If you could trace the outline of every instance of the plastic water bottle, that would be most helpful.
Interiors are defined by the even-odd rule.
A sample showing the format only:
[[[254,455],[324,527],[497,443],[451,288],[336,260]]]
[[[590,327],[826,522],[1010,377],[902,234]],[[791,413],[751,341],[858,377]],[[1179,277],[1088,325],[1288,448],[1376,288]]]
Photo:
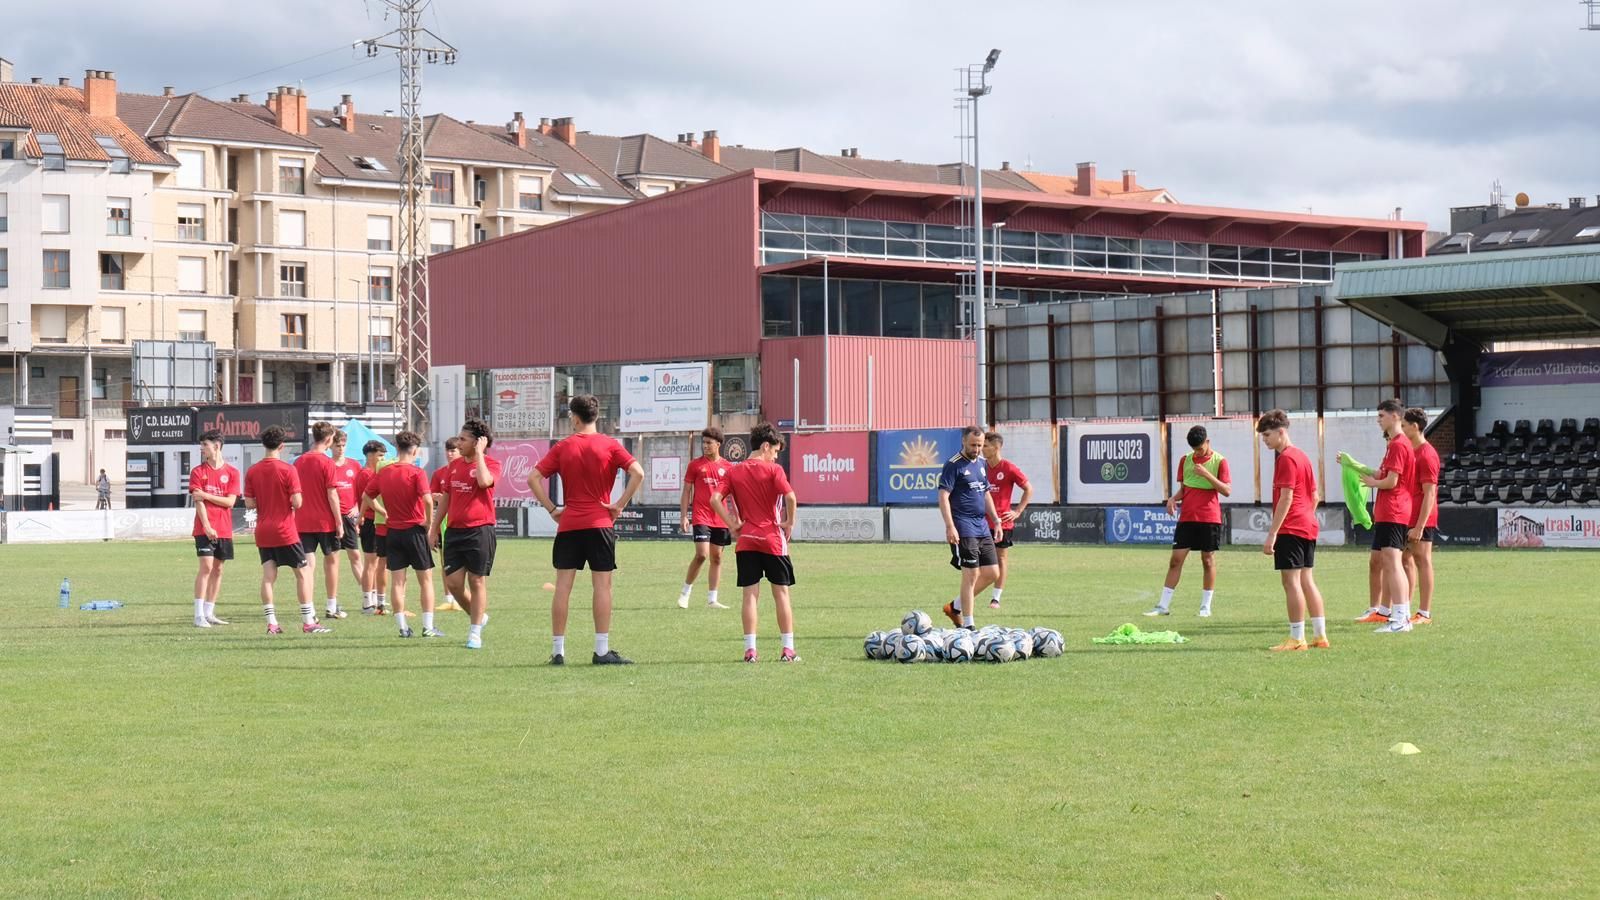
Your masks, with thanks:
[[[111,610],[123,607],[122,601],[111,600],[95,600],[80,606],[80,610],[88,611]]]
[[[69,578],[63,578],[60,584],[59,593],[59,608],[66,609],[70,608],[71,604],[70,598],[71,592],[71,583]]]

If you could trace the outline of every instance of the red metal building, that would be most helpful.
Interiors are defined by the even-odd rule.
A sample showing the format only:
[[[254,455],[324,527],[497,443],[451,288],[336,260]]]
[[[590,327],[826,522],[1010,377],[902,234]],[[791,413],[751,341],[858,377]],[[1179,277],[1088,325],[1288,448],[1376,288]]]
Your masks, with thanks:
[[[432,257],[434,365],[465,365],[469,371],[550,364],[578,374],[574,384],[606,398],[620,363],[714,361],[715,411],[737,428],[749,415],[797,422],[801,427],[925,427],[975,421],[970,399],[974,349],[963,323],[962,296],[970,294],[970,207],[958,186],[756,170]],[[984,225],[998,303],[1011,304],[1086,297],[1328,282],[1337,262],[1422,255],[1425,223],[1390,220],[1338,218],[1008,190],[985,190]],[[795,360],[799,361],[799,406],[795,405]]]

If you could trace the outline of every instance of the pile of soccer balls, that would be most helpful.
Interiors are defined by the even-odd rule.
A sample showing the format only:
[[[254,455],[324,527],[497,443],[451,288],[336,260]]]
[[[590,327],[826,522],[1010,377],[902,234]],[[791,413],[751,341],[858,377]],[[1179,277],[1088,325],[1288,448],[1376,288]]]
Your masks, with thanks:
[[[929,615],[919,609],[906,614],[898,631],[874,631],[866,636],[864,647],[866,658],[876,660],[894,659],[902,663],[929,662],[967,662],[974,661],[1009,662],[1036,657],[1053,658],[1061,655],[1064,648],[1062,635],[1056,630],[1041,627],[1028,630],[988,625],[975,632],[962,629],[935,629]]]

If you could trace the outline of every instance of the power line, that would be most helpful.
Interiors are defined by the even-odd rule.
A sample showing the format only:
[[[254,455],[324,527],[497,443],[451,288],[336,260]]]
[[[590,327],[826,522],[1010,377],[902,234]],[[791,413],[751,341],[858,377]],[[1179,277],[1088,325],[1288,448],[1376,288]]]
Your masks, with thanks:
[[[374,60],[369,57],[363,57],[359,61],[295,80],[299,83],[303,84],[315,81],[326,76],[368,64]],[[277,85],[269,85],[262,88],[257,92],[269,92]]]
[[[272,72],[314,60],[350,48],[350,44],[342,44],[329,50],[323,51],[304,58],[256,72],[234,79],[200,89],[194,92],[203,94],[209,91],[251,79]]]

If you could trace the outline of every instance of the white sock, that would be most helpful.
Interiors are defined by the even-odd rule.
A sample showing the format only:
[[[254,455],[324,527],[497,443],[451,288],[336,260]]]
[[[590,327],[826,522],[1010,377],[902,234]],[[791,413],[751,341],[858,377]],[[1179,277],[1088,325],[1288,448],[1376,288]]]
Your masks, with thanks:
[[[1411,616],[1409,601],[1398,605],[1395,610],[1398,620],[1402,622],[1408,622]]]
[[[1305,624],[1303,620],[1300,622],[1293,622],[1289,623],[1290,637],[1295,640],[1304,640],[1304,634]]]
[[[1420,617],[1431,619],[1431,611],[1427,610],[1418,610],[1417,615],[1422,616]]]
[[[564,648],[565,640],[564,636],[553,636],[553,655],[564,655]]]
[[[965,614],[961,616],[963,627],[974,625],[974,616]]]
[[[718,600],[718,590],[709,590],[707,595],[708,599],[708,605],[716,604]]]
[[[406,617],[398,615],[394,617],[398,628],[398,632],[403,635],[409,630]]]
[[[1386,605],[1381,605],[1376,608],[1379,615],[1386,617],[1390,617],[1392,614],[1392,609]]]
[[[794,637],[793,633],[781,633],[782,648],[793,651],[794,647]]]
[[[484,626],[483,624],[473,624],[469,626],[469,636],[481,638],[481,633]]]
[[[363,591],[363,609],[368,609],[376,605],[375,596],[375,592],[371,591]]]
[[[425,630],[432,630],[434,623],[434,613],[431,611],[424,611],[422,614],[422,625]]]
[[[1209,609],[1214,595],[1214,590],[1202,590],[1202,598],[1201,607],[1205,609]]]
[[[1163,587],[1161,598],[1156,608],[1164,610],[1169,609],[1175,590],[1174,588],[1167,587]]]
[[[197,598],[194,600],[195,608],[195,618],[198,620],[202,620],[206,617],[205,606],[205,602],[203,598]]]
[[[993,590],[991,599],[996,602],[1000,601],[1003,589],[999,587],[995,587]]]
[[[752,633],[748,633],[744,635],[745,647],[747,651],[756,650],[757,635]]]
[[[952,609],[959,613],[963,610],[961,599],[958,595],[952,602]]]
[[[331,613],[338,611],[338,602],[337,598],[331,597],[327,599],[326,610]]]
[[[275,613],[275,608],[273,604],[267,604],[263,606],[263,613],[267,623],[270,626],[277,626],[278,622]]]
[[[609,633],[596,633],[594,642],[596,655],[603,656],[609,651]]]
[[[1310,620],[1312,627],[1314,637],[1324,637],[1326,634],[1325,617],[1311,617]]]
[[[683,598],[687,598],[691,596],[692,592],[692,583],[684,583],[680,596]]]
[[[207,618],[215,618],[215,602],[206,601],[203,606],[204,614]]]
[[[300,611],[303,620],[303,624],[308,625],[315,623],[314,605],[300,605]]]

